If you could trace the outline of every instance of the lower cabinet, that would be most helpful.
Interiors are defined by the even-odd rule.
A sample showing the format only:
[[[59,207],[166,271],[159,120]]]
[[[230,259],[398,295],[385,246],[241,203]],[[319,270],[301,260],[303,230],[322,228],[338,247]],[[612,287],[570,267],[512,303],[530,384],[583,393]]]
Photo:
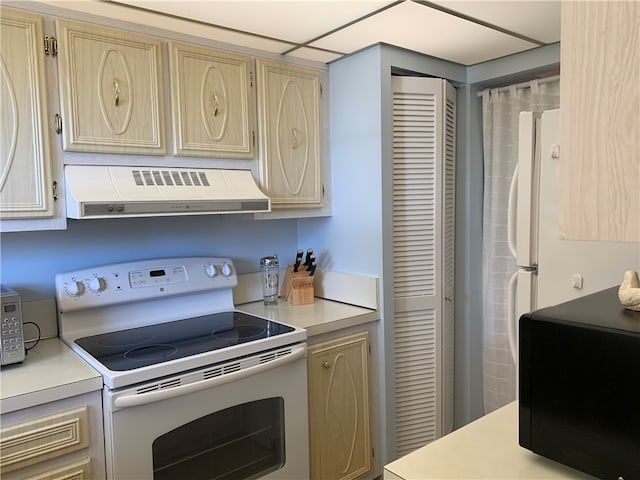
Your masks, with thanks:
[[[372,471],[372,453],[370,423],[369,372],[369,337],[367,332],[362,332],[311,345],[308,349],[309,417],[310,443],[310,467],[311,479],[333,480],[342,479],[359,479]]]
[[[103,435],[100,391],[28,408],[2,415],[2,428],[0,432],[0,475],[3,480],[20,479],[38,480],[95,479],[105,478]]]

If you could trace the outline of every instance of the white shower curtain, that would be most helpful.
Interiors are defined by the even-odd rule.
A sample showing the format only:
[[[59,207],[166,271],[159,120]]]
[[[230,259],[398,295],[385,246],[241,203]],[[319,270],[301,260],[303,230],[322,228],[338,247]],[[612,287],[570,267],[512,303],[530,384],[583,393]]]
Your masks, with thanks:
[[[520,111],[539,111],[560,107],[560,85],[559,76],[552,79],[537,80],[508,87],[483,91],[484,195],[483,218],[483,370],[484,410],[486,414],[515,400],[516,371],[509,347],[507,328],[507,288],[509,280],[516,269],[516,263],[507,246],[507,209],[509,186],[518,158],[518,120]]]

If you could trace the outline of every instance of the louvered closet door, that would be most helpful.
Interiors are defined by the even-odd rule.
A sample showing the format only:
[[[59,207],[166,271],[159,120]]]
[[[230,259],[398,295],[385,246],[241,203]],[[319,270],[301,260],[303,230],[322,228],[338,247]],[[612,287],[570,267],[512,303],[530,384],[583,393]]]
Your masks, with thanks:
[[[394,333],[395,361],[396,442],[397,454],[401,456],[438,438],[453,429],[453,292],[455,131],[455,90],[442,79],[393,77],[393,130],[394,134],[393,181]]]

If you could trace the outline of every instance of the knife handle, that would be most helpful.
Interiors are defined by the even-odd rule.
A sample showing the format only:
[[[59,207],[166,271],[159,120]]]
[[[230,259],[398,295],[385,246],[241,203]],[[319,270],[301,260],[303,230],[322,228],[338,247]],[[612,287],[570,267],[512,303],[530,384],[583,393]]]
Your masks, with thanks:
[[[294,272],[297,272],[299,267],[302,260],[303,254],[304,253],[302,249],[297,250],[297,251],[295,263],[293,269]]]
[[[308,248],[307,251],[304,265],[308,267],[311,263],[311,257],[313,254],[313,250],[312,248]]]
[[[307,266],[306,270],[310,270],[312,265],[316,262],[316,258],[315,255],[311,254],[309,257],[309,262]]]

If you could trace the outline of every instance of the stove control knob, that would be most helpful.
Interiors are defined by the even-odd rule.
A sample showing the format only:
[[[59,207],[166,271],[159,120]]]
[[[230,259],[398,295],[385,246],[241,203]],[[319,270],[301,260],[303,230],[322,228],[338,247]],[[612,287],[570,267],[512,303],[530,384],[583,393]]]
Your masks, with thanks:
[[[88,285],[90,291],[94,293],[98,293],[105,290],[106,288],[106,281],[101,277],[95,277],[90,280],[90,281]]]
[[[221,267],[221,271],[223,276],[225,277],[229,277],[232,273],[232,269],[230,265],[226,263],[223,263]]]
[[[77,297],[81,296],[84,292],[84,286],[82,282],[76,281],[71,281],[66,287],[66,293],[72,297]]]
[[[217,277],[218,273],[216,266],[212,264],[208,264],[205,269],[205,272],[207,276],[208,277],[213,279],[213,278]]]

